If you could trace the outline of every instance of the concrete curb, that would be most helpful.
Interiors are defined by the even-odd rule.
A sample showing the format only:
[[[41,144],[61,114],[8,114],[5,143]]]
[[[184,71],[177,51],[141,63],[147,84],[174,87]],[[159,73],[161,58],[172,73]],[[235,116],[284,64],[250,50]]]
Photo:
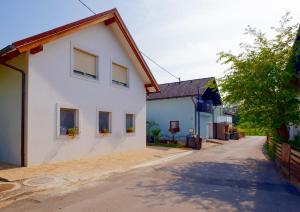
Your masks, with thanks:
[[[131,167],[129,170],[152,166],[160,164],[174,160],[179,158],[184,157],[193,153],[194,153],[194,150],[192,150],[187,152],[181,153],[179,153],[171,156],[156,160],[144,163]]]

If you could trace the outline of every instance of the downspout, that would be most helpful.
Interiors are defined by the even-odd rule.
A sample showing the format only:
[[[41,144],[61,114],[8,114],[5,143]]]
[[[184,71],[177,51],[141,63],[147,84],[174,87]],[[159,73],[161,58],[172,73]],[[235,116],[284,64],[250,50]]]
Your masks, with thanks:
[[[201,138],[200,131],[201,133],[200,126],[200,120],[201,116],[200,111],[197,111],[198,116],[197,119],[197,129],[199,137],[200,138]]]
[[[197,134],[196,130],[197,128],[197,117],[196,104],[193,97],[191,97],[192,100],[194,104],[194,128],[195,132],[193,133]]]
[[[194,105],[194,110],[195,120],[195,133],[198,134],[198,132],[196,132],[197,130],[197,112],[196,105]]]
[[[212,131],[212,138],[214,133],[213,131],[214,131],[213,127],[214,129],[213,124],[214,126],[213,122],[214,124],[214,105],[212,105],[211,109],[211,113],[212,117],[211,115],[212,119],[211,125],[209,130],[210,134],[209,132],[209,137],[211,133],[210,131]]]
[[[25,94],[26,84],[26,78],[24,70],[22,70],[16,67],[11,65],[4,62],[1,62],[0,64],[1,64],[7,67],[20,73],[21,73],[22,81],[22,85],[21,103],[21,166],[25,166],[25,128],[25,98],[26,92]]]

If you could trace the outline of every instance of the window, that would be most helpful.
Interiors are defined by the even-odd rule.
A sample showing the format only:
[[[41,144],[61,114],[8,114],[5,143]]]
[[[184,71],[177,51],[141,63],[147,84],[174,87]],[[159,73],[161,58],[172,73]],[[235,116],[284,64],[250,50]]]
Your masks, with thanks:
[[[127,133],[131,133],[135,132],[135,123],[133,122],[135,122],[134,118],[135,120],[134,114],[128,114],[127,112],[126,117],[126,131]]]
[[[125,67],[121,65],[114,63],[112,63],[112,81],[113,83],[127,87],[128,87],[128,69]]]
[[[97,56],[94,55],[76,48],[74,48],[74,57],[73,72],[76,74],[88,77],[89,78],[97,79]]]
[[[176,133],[180,131],[179,122],[180,121],[170,121],[169,131],[172,133]]]
[[[98,131],[100,134],[104,134],[111,133],[111,114],[112,113],[108,112],[99,111],[98,114]]]
[[[73,133],[71,132],[76,132],[77,135],[78,133],[78,110],[76,109],[64,108],[60,108],[59,115],[60,119],[60,135],[67,135]]]

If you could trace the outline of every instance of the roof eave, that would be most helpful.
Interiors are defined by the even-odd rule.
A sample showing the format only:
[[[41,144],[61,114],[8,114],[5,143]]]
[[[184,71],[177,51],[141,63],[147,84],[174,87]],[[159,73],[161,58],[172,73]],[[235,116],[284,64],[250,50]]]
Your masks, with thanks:
[[[147,98],[147,101],[159,100],[170,99],[184,98],[189,97],[193,97],[198,96],[196,94],[194,95],[189,95],[179,96],[165,97],[151,98]],[[199,94],[202,95],[204,94]]]
[[[117,18],[117,20],[116,21],[126,38],[127,39],[131,42],[128,43],[131,44],[131,48],[133,49],[135,54],[142,66],[146,71],[146,74],[149,79],[150,79],[151,83],[155,89],[156,91],[157,92],[152,92],[150,93],[155,93],[160,92],[160,88],[151,71],[144,59],[144,58],[141,53],[129,31],[122,19],[118,11],[115,8],[114,13]]]

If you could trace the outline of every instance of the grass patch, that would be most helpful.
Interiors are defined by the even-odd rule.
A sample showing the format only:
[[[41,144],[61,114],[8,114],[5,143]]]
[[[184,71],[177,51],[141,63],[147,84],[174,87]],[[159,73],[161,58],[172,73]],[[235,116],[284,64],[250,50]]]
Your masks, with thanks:
[[[241,132],[246,132],[244,133],[248,136],[265,136],[267,135],[266,131],[258,128],[251,128],[241,127],[237,127],[238,131]]]

